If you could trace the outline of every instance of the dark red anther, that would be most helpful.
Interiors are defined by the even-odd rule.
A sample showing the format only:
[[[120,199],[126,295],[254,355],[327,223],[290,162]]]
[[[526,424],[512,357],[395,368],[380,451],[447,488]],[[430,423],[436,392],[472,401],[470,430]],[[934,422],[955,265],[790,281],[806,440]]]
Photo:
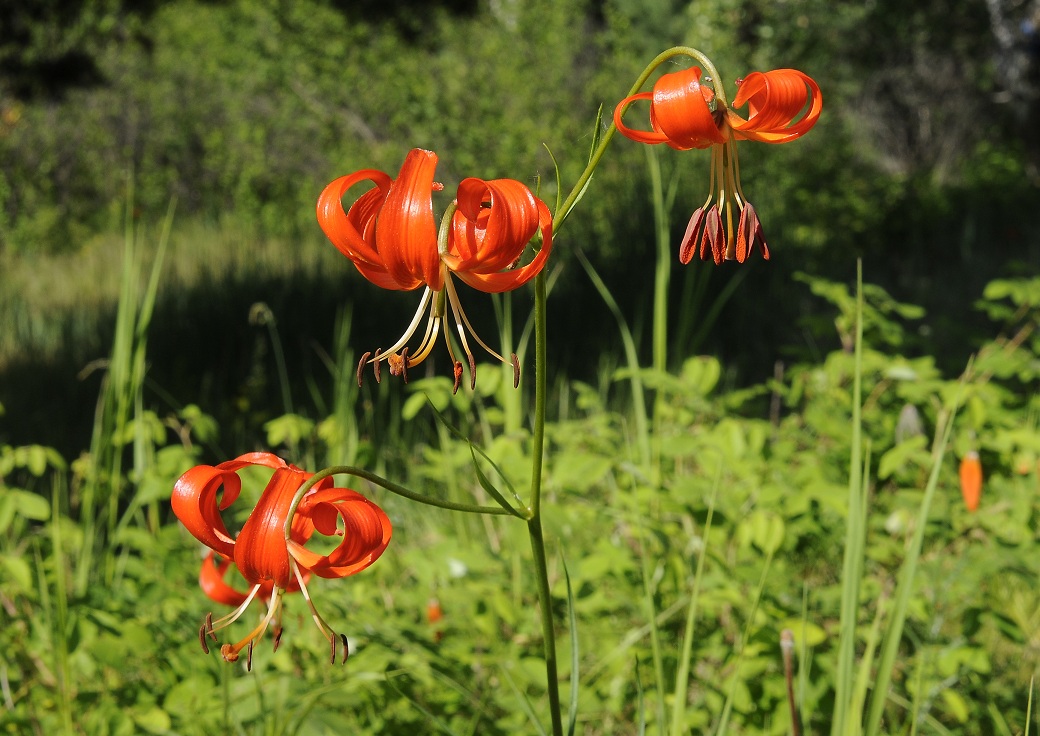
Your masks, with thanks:
[[[454,382],[453,385],[453,395],[456,394],[459,388],[464,369],[462,362],[455,360],[453,367]]]
[[[372,353],[366,351],[361,358],[357,367],[356,378],[358,387],[361,388],[363,381],[363,369]],[[378,374],[378,368],[377,370],[377,376]],[[377,381],[378,383],[378,376]]]

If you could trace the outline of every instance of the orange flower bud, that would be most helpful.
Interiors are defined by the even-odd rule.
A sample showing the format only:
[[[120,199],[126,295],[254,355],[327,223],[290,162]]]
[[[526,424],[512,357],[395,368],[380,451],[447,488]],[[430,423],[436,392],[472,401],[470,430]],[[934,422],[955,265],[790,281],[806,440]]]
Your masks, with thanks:
[[[980,502],[983,478],[982,468],[979,456],[976,451],[970,451],[963,458],[960,465],[959,472],[961,490],[966,508],[971,512],[976,512]]]
[[[427,604],[426,614],[428,623],[432,625],[436,624],[442,620],[443,616],[443,612],[440,604],[438,598],[430,598]]]

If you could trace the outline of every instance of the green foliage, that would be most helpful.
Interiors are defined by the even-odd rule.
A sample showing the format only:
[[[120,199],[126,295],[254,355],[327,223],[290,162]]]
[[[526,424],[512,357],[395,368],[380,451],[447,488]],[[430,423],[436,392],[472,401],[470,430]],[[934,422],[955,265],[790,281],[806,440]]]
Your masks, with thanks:
[[[1040,667],[1036,558],[1040,445],[1040,282],[991,254],[1036,252],[1026,145],[988,104],[997,85],[987,66],[986,17],[977,3],[956,9],[798,1],[486,3],[467,15],[452,3],[408,12],[310,0],[301,3],[181,0],[132,10],[111,1],[48,16],[56,1],[19,12],[37,31],[0,39],[0,247],[24,267],[4,298],[15,335],[49,330],[52,345],[63,338],[23,302],[23,289],[69,304],[77,316],[106,301],[99,277],[86,299],[61,294],[40,252],[101,251],[102,274],[115,272],[94,235],[118,228],[128,176],[136,182],[122,271],[108,297],[119,295],[114,337],[90,449],[71,463],[42,445],[0,446],[0,730],[16,733],[417,733],[523,733],[546,721],[545,620],[568,623],[558,662],[582,733],[787,733],[790,722],[778,645],[783,629],[793,630],[799,655],[796,705],[807,732],[863,726],[893,732],[1011,733],[1029,718],[1022,690]],[[715,322],[747,352],[756,341],[743,319],[775,331],[783,315],[810,313],[809,330],[841,345],[734,391],[728,361],[673,349],[678,371],[665,371],[662,335],[654,334],[655,367],[641,367],[639,322],[623,316],[643,287],[633,269],[618,290],[589,269],[624,338],[625,366],[597,342],[613,330],[569,319],[603,355],[599,366],[568,342],[586,373],[562,372],[555,386],[542,481],[550,610],[540,621],[528,532],[517,519],[422,510],[358,481],[394,518],[395,542],[379,565],[348,581],[314,581],[313,592],[329,620],[346,623],[352,654],[346,669],[333,668],[300,598],[291,600],[281,649],[257,651],[249,675],[199,651],[194,632],[211,605],[200,591],[195,545],[165,510],[176,477],[201,459],[254,450],[255,436],[210,416],[202,397],[166,397],[160,411],[146,392],[146,348],[161,273],[215,293],[216,251],[233,236],[245,262],[226,266],[243,282],[261,273],[268,249],[274,275],[300,274],[316,193],[331,177],[365,166],[394,172],[408,147],[435,148],[446,186],[465,175],[541,178],[541,196],[552,202],[554,163],[539,145],[587,150],[591,111],[618,98],[645,55],[663,42],[703,39],[728,76],[779,65],[803,67],[822,82],[829,102],[817,136],[768,154],[746,146],[744,184],[788,260],[777,272],[841,267],[858,251],[892,264],[882,286],[865,286],[862,309],[848,288],[820,275],[746,284],[758,310],[738,310],[737,278],[713,295],[705,278],[686,279],[701,308],[680,333],[698,345]],[[302,466],[354,462],[398,479],[442,504],[502,504],[527,520],[520,496],[537,443],[501,370],[481,366],[477,390],[456,393],[444,376],[358,386],[349,310],[339,314],[332,349],[295,401],[274,307],[258,306],[252,370],[234,395],[240,423],[263,426],[266,442]],[[645,262],[652,243],[640,154],[620,146],[565,233],[608,266]],[[939,293],[936,302],[964,300],[963,279],[991,278],[978,306],[1002,333],[985,341],[962,381],[904,325],[925,312],[890,295]],[[144,290],[139,218],[167,207],[172,193],[192,218],[194,252],[164,267],[161,246]],[[960,503],[955,459],[978,450],[986,473],[982,506],[972,515]],[[706,169],[661,156],[683,213],[702,198]],[[98,78],[45,95],[46,61],[87,56]],[[960,394],[964,394],[945,460],[938,439]],[[970,348],[956,310],[950,314],[958,350]],[[839,558],[850,537],[859,557],[843,570]],[[259,357],[274,353],[279,395]],[[856,317],[863,318],[865,342],[854,356]],[[563,156],[562,188],[578,175]],[[365,295],[353,307],[384,315]],[[939,9],[950,34],[931,33]],[[838,697],[849,718],[832,724]]]
[[[1,721],[6,728],[60,730],[68,713],[89,733],[240,731],[246,733],[408,733],[437,721],[447,733],[529,731],[524,702],[543,720],[544,676],[522,524],[507,517],[460,516],[416,507],[370,490],[395,521],[394,545],[377,566],[349,581],[317,581],[311,590],[328,620],[346,623],[352,654],[344,670],[327,666],[325,643],[310,627],[302,601],[291,599],[280,651],[258,648],[250,675],[198,650],[194,630],[212,604],[193,586],[199,560],[187,535],[168,518],[156,525],[145,509],[166,498],[178,473],[195,461],[194,443],[215,438],[217,426],[196,406],[164,419],[145,412],[133,433],[153,445],[123,522],[105,544],[116,563],[113,582],[101,586],[98,572],[80,596],[70,586],[87,540],[76,510],[65,502],[66,464],[45,448],[4,448],[0,512],[0,572],[4,594],[3,661],[12,699]],[[821,363],[794,367],[783,380],[740,395],[718,391],[719,362],[707,357],[690,358],[676,374],[643,373],[644,387],[663,396],[656,417],[662,479],[652,484],[634,443],[624,384],[572,385],[562,416],[547,427],[551,462],[546,470],[547,535],[567,558],[571,594],[558,556],[548,560],[555,605],[572,611],[577,625],[578,733],[638,733],[640,695],[635,668],[641,664],[643,697],[672,699],[684,631],[694,630],[679,732],[712,730],[725,718],[727,733],[786,733],[786,705],[778,642],[781,629],[793,629],[799,655],[798,698],[808,731],[827,727],[836,668],[839,565],[847,509],[851,357],[840,349]],[[887,322],[863,352],[864,432],[872,447],[859,625],[888,620],[891,593],[907,542],[923,525],[924,542],[883,721],[885,731],[907,727],[912,719],[961,734],[987,733],[1024,721],[1024,688],[1038,663],[1031,653],[1040,639],[1035,597],[1037,433],[1035,395],[1040,370],[1030,341],[999,338],[982,349],[967,384],[968,406],[955,425],[955,457],[972,441],[984,457],[986,480],[982,506],[974,515],[962,509],[953,461],[943,463],[929,519],[917,513],[930,462],[923,434],[895,439],[899,416],[906,404],[916,405],[922,427],[935,427],[958,382],[944,378],[927,359],[907,360],[876,349],[900,344],[897,322]],[[413,381],[406,413],[445,428],[386,453],[408,484],[461,501],[485,500],[489,483],[523,482],[529,448],[526,436],[497,436],[474,473],[472,451],[431,415],[430,404],[477,442],[494,436],[498,371],[483,369],[477,392],[452,395],[446,378]],[[1018,304],[1011,330],[1038,319],[1034,289],[1026,281],[992,286],[990,294]],[[269,427],[310,454],[316,424],[288,415]],[[767,420],[754,410],[760,394],[777,396],[782,410]],[[1018,367],[1007,373],[985,369],[992,350]],[[648,600],[660,643],[660,668],[653,667]],[[841,305],[848,294],[817,281],[814,288]],[[652,706],[646,712],[648,733],[667,726]],[[439,621],[425,619],[431,597],[445,613]],[[572,666],[566,645],[559,658],[564,683]],[[694,599],[698,608],[692,630],[683,620]],[[717,483],[713,522],[706,527],[706,510]]]

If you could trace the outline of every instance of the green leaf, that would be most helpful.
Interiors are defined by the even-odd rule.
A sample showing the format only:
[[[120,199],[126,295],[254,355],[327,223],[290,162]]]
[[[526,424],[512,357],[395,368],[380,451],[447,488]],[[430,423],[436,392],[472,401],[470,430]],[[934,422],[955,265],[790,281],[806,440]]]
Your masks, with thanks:
[[[148,733],[153,734],[164,734],[168,732],[172,726],[171,720],[165,711],[155,705],[145,710],[132,712],[132,716],[134,723]]]
[[[877,475],[879,479],[885,480],[904,468],[916,456],[917,464],[927,465],[929,459],[925,449],[929,438],[923,435],[916,435],[892,448],[883,454],[880,459]]]
[[[50,518],[51,506],[49,501],[41,496],[31,492],[19,489],[8,489],[7,493],[11,495],[14,499],[15,508],[18,513],[26,518],[37,521],[45,521]]]
[[[28,591],[32,589],[32,572],[27,562],[19,556],[5,554],[0,556],[0,565],[6,572],[9,579],[13,580],[16,585],[24,591]]]
[[[963,724],[967,722],[969,718],[970,710],[967,702],[961,694],[954,690],[948,688],[942,691],[941,695],[946,707],[947,712],[959,723]]]
[[[271,420],[264,424],[264,428],[267,433],[267,440],[270,445],[274,446],[286,444],[291,445],[299,444],[314,431],[315,422],[305,417],[295,414],[287,414]]]

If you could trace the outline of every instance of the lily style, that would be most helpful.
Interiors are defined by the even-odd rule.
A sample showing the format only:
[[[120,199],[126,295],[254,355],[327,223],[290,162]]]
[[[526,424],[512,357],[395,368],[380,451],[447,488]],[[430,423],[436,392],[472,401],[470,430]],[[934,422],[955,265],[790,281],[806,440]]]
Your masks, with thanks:
[[[717,265],[728,259],[745,262],[757,245],[768,261],[769,251],[757,213],[744,194],[740,182],[736,141],[747,140],[778,144],[799,138],[814,126],[822,109],[822,95],[816,81],[800,71],[787,69],[751,73],[737,81],[738,91],[731,107],[712,85],[715,81],[703,76],[699,66],[663,75],[649,92],[642,92],[626,98],[615,107],[614,122],[619,132],[633,141],[650,144],[664,143],[678,150],[711,148],[710,188],[707,198],[691,217],[680,248],[680,261],[686,265],[696,252],[702,260],[712,258]],[[623,114],[632,102],[650,100],[650,131],[628,128],[623,121]],[[749,108],[746,119],[734,110],[746,104]]]
[[[346,637],[335,632],[317,612],[306,585],[310,574],[326,578],[343,578],[361,571],[378,559],[390,541],[392,530],[388,516],[374,503],[353,490],[334,487],[332,478],[323,478],[302,495],[301,488],[312,475],[270,453],[253,452],[215,466],[199,465],[189,470],[176,482],[171,499],[173,511],[190,533],[223,560],[218,564],[212,554],[205,559],[199,576],[202,589],[214,601],[237,607],[233,612],[215,621],[209,613],[199,632],[201,647],[208,653],[207,637],[217,642],[216,633],[237,621],[256,597],[267,602],[267,611],[260,623],[240,641],[220,647],[225,661],[235,662],[243,649],[247,649],[247,668],[251,666],[253,647],[273,624],[275,649],[280,641],[281,599],[286,592],[300,591],[320,631],[330,643],[333,662],[336,658],[337,640],[343,643],[343,661],[348,655]],[[248,467],[263,467],[274,471],[236,538],[230,535],[221,514],[239,498],[242,482],[238,471]],[[305,548],[316,531],[322,535],[341,538],[335,548],[323,555]],[[232,563],[251,588],[243,594],[223,580]]]
[[[514,290],[531,280],[544,268],[552,247],[552,216],[547,206],[519,181],[508,179],[486,180],[468,177],[459,184],[456,197],[437,226],[431,195],[444,187],[434,181],[437,154],[416,148],[407,155],[396,180],[380,170],[364,169],[336,179],[325,188],[317,202],[317,220],[330,241],[354,263],[361,275],[380,288],[395,290],[424,289],[417,312],[401,337],[387,349],[364,354],[358,366],[359,384],[365,365],[372,363],[378,382],[381,362],[386,362],[392,375],[401,375],[407,382],[407,371],[427,359],[442,331],[453,366],[455,388],[457,392],[464,368],[452,344],[450,318],[470,371],[471,387],[475,384],[475,360],[467,335],[497,360],[508,362],[478,336],[462,307],[453,277],[486,294]],[[343,198],[352,187],[369,181],[373,186],[344,210]],[[426,314],[427,318],[421,340],[413,350],[408,346]],[[541,233],[533,258],[522,265],[526,248]],[[514,384],[519,382],[519,362],[513,354]]]

